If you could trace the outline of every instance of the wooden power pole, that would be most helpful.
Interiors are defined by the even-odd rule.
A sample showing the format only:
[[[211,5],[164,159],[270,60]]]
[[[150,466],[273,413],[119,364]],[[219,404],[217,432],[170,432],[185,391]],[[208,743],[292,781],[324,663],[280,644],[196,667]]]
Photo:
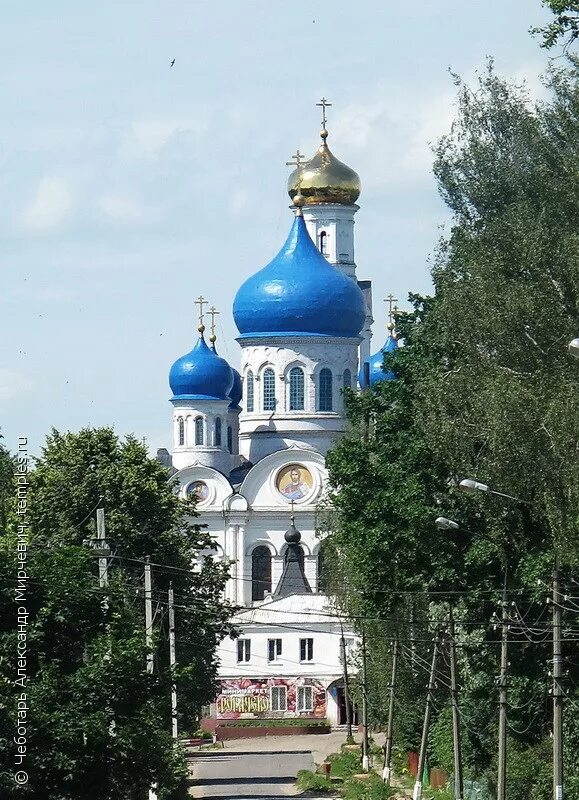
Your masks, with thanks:
[[[562,649],[562,610],[561,603],[559,559],[557,555],[553,572],[552,601],[553,664],[552,671],[553,682],[552,686],[553,716],[553,800],[563,800],[564,775],[563,770],[563,732],[562,717],[563,695],[562,684],[563,672]]]
[[[440,633],[438,630],[434,638],[433,653],[429,678],[426,704],[418,763],[418,769],[413,794],[413,800],[421,800],[423,785],[422,787],[423,773],[425,768],[429,729],[432,711],[436,672],[439,650]]]
[[[397,670],[398,650],[398,639],[396,638],[393,643],[392,665],[391,680],[389,688],[389,707],[387,729],[384,751],[384,756],[383,779],[388,786],[390,782],[393,733],[394,706],[395,696],[395,687]]]
[[[350,703],[349,690],[349,681],[346,650],[344,633],[342,623],[340,623],[341,627],[341,635],[340,644],[342,660],[344,687],[344,697],[346,714],[347,736],[349,742],[352,738],[352,711]]]
[[[504,582],[501,605],[501,660],[499,680],[499,731],[498,754],[497,800],[506,800],[507,752],[507,714],[508,692],[507,676],[508,668],[508,607],[507,584],[507,574],[505,569]]]
[[[174,591],[170,582],[168,593],[169,636],[169,645],[170,667],[173,673],[176,663],[175,619],[174,602]],[[171,707],[172,735],[174,740],[177,740],[178,734],[177,707],[177,693],[175,679],[173,675],[171,689]]]
[[[370,767],[368,731],[368,699],[367,664],[366,638],[364,630],[362,633],[362,721],[363,729],[362,752],[362,767],[364,772],[368,772]]]
[[[144,570],[144,589],[145,611],[145,633],[147,648],[146,664],[148,673],[152,674],[154,667],[154,656],[152,646],[153,616],[152,611],[152,585],[151,574],[150,557],[146,555]]]
[[[460,712],[458,700],[459,692],[457,675],[455,628],[453,610],[451,605],[449,611],[449,645],[451,692],[452,714],[453,741],[454,751],[454,794],[455,800],[463,800],[464,788],[462,766]]]

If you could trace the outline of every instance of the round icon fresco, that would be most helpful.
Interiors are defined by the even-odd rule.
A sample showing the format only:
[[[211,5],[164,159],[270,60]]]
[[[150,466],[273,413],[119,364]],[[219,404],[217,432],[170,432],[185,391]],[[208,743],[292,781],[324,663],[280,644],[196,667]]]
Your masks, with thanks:
[[[193,482],[187,486],[186,492],[187,498],[195,498],[198,502],[202,502],[208,499],[209,493],[209,489],[207,485],[204,481],[199,480]]]
[[[307,468],[298,464],[291,464],[282,468],[278,473],[276,480],[276,487],[279,493],[288,500],[298,501],[309,495],[313,487],[313,477]]]

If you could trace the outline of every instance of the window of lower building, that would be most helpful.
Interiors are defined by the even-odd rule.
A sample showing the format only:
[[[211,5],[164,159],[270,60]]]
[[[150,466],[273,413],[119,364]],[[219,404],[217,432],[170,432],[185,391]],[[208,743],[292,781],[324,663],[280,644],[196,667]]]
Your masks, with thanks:
[[[252,556],[252,600],[263,600],[266,593],[271,592],[272,584],[271,557],[271,553],[267,546],[261,545],[253,549]]]
[[[246,389],[245,393],[246,397],[246,412],[254,412],[254,376],[252,371],[248,371],[246,378]]]
[[[233,431],[232,426],[228,426],[227,429],[227,445],[228,451],[231,455],[233,452]]]
[[[197,417],[194,422],[195,440],[195,445],[204,445],[203,417]]]
[[[274,411],[276,407],[275,380],[275,374],[273,368],[265,368],[263,375],[263,411]]]
[[[320,372],[318,382],[318,411],[333,411],[332,383],[332,372],[327,368],[323,368]]]
[[[181,416],[178,420],[178,442],[180,446],[185,445],[185,421]]]
[[[237,663],[249,662],[251,657],[251,639],[237,639]]]
[[[278,660],[282,654],[282,641],[280,637],[275,639],[268,639],[268,661],[271,662]]]
[[[271,711],[287,711],[287,686],[273,686],[271,689]]]
[[[299,686],[297,693],[297,712],[310,712],[314,710],[313,686]]]
[[[300,640],[300,661],[313,661],[313,638],[305,638]]]
[[[305,393],[304,376],[303,370],[299,367],[293,367],[289,373],[289,380],[290,384],[289,393],[289,406],[290,410],[304,410]]]
[[[215,421],[215,446],[221,447],[222,439],[222,420],[218,417]]]

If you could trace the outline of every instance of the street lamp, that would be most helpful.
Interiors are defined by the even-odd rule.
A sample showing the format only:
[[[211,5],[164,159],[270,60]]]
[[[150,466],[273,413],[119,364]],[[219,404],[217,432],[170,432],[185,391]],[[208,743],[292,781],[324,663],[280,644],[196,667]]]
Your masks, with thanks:
[[[579,337],[570,341],[568,347],[569,353],[575,358],[579,359]]]
[[[526,505],[530,505],[530,503],[515,496],[491,489],[488,485],[472,479],[464,479],[459,482],[459,489],[468,493],[474,493],[481,492],[509,499]]]
[[[458,530],[460,527],[458,523],[450,519],[440,516],[436,518],[435,523],[436,527],[441,530]]]

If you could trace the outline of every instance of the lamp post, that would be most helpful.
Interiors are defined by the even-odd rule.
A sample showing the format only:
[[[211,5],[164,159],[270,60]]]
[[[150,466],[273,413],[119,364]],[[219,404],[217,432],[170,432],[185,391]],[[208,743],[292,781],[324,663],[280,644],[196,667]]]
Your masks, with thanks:
[[[569,353],[575,358],[579,359],[579,336],[570,341],[568,347]]]

